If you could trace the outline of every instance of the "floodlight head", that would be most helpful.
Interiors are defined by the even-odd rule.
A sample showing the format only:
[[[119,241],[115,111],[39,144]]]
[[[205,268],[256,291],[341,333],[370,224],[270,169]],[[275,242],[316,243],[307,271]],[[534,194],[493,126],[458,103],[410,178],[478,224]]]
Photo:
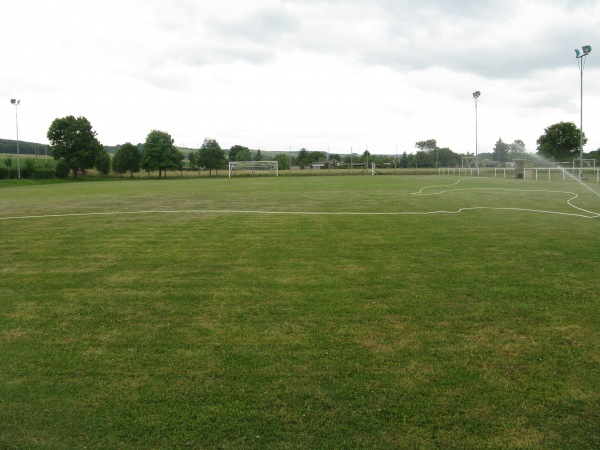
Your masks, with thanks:
[[[575,49],[576,57],[577,59],[580,55],[580,51],[577,49]]]
[[[480,91],[476,91],[473,93],[473,97],[475,98],[477,98],[481,95]]]
[[[16,99],[11,99],[11,103],[14,104],[16,104]]]
[[[582,49],[584,53],[584,55],[586,55],[591,52],[592,49],[590,45],[585,45],[587,46],[583,46]]]

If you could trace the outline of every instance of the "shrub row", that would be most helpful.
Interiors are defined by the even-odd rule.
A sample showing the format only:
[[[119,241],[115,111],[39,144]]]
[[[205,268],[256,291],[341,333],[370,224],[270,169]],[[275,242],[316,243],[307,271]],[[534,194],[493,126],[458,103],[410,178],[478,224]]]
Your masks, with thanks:
[[[31,158],[27,158],[22,161],[20,169],[20,178],[50,179],[55,177],[64,178],[68,175],[68,166],[65,161],[60,160],[54,169],[50,165],[47,161],[44,167],[37,167],[37,161]],[[14,166],[14,162],[8,167],[0,161],[0,179],[17,179],[19,176],[19,168]],[[65,174],[65,164],[67,169]]]

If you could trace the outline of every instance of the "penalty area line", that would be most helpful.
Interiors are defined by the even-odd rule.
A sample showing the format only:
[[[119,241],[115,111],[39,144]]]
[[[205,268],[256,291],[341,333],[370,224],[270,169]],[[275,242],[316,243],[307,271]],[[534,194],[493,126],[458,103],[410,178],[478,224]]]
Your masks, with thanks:
[[[570,205],[588,214],[582,214],[543,210],[508,207],[492,207],[480,206],[460,208],[454,211],[444,210],[416,212],[418,211],[378,212],[353,212],[349,211],[343,212],[319,211],[275,211],[251,210],[150,210],[73,213],[0,217],[0,221],[57,218],[105,216],[130,215],[155,214],[243,214],[266,215],[294,215],[317,216],[409,216],[448,215],[459,214],[468,211],[483,210],[506,211],[512,211],[549,214],[576,217],[589,219],[600,218],[600,214],[578,208],[572,205]]]

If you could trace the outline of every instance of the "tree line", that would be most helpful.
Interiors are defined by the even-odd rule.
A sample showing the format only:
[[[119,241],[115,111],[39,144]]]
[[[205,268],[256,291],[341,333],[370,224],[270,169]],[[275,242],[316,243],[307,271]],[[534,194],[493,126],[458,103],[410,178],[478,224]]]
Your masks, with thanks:
[[[227,166],[227,161],[247,161],[264,159],[261,150],[255,151],[241,145],[234,145],[226,153],[214,138],[206,138],[199,150],[190,149],[186,154],[174,146],[174,140],[168,132],[151,130],[144,143],[135,145],[129,142],[115,147],[112,159],[107,148],[99,142],[90,122],[83,116],[77,117],[71,116],[55,119],[48,129],[47,136],[50,143],[50,154],[56,160],[55,175],[65,178],[70,172],[75,177],[93,167],[103,174],[107,174],[112,170],[116,173],[129,173],[131,177],[138,171],[157,172],[161,178],[168,171],[181,170],[185,167],[194,170],[209,170],[209,175]],[[447,147],[440,147],[434,138],[415,142],[416,153],[408,155],[405,151],[400,156],[372,155],[367,149],[361,154],[342,155],[318,151],[310,151],[304,148],[294,154],[282,152],[274,156],[282,170],[295,166],[302,169],[316,163],[332,168],[357,164],[375,164],[380,167],[459,167],[463,156],[473,156],[473,153],[457,154]],[[587,139],[572,122],[560,122],[547,128],[537,141],[537,151],[539,155],[554,161],[564,161],[579,158],[580,138],[586,144]],[[478,154],[500,165],[515,159],[528,158],[523,140],[515,140],[511,145],[499,138],[490,154]],[[35,154],[37,144],[23,143],[18,150],[25,154]],[[25,174],[32,177],[36,170],[33,160],[24,165]],[[11,158],[5,158],[4,165],[9,177],[14,170]],[[7,150],[16,141],[0,140],[0,150]],[[584,154],[586,158],[600,159],[600,149]],[[47,177],[49,166],[40,171],[40,176]]]

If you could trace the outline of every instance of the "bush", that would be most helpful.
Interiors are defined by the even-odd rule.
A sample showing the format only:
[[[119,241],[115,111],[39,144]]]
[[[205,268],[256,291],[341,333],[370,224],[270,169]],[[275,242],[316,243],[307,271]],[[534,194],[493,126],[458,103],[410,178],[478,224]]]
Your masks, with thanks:
[[[34,172],[34,178],[37,179],[50,179],[54,177],[56,172],[52,169],[48,168],[36,168]]]
[[[0,179],[7,179],[9,178],[10,170],[9,168],[0,166]]]
[[[55,171],[56,176],[59,178],[64,179],[68,177],[70,170],[69,164],[63,159],[60,159],[56,166]]]
[[[36,160],[32,158],[25,158],[21,170],[21,177],[24,178],[32,178],[36,169]]]

